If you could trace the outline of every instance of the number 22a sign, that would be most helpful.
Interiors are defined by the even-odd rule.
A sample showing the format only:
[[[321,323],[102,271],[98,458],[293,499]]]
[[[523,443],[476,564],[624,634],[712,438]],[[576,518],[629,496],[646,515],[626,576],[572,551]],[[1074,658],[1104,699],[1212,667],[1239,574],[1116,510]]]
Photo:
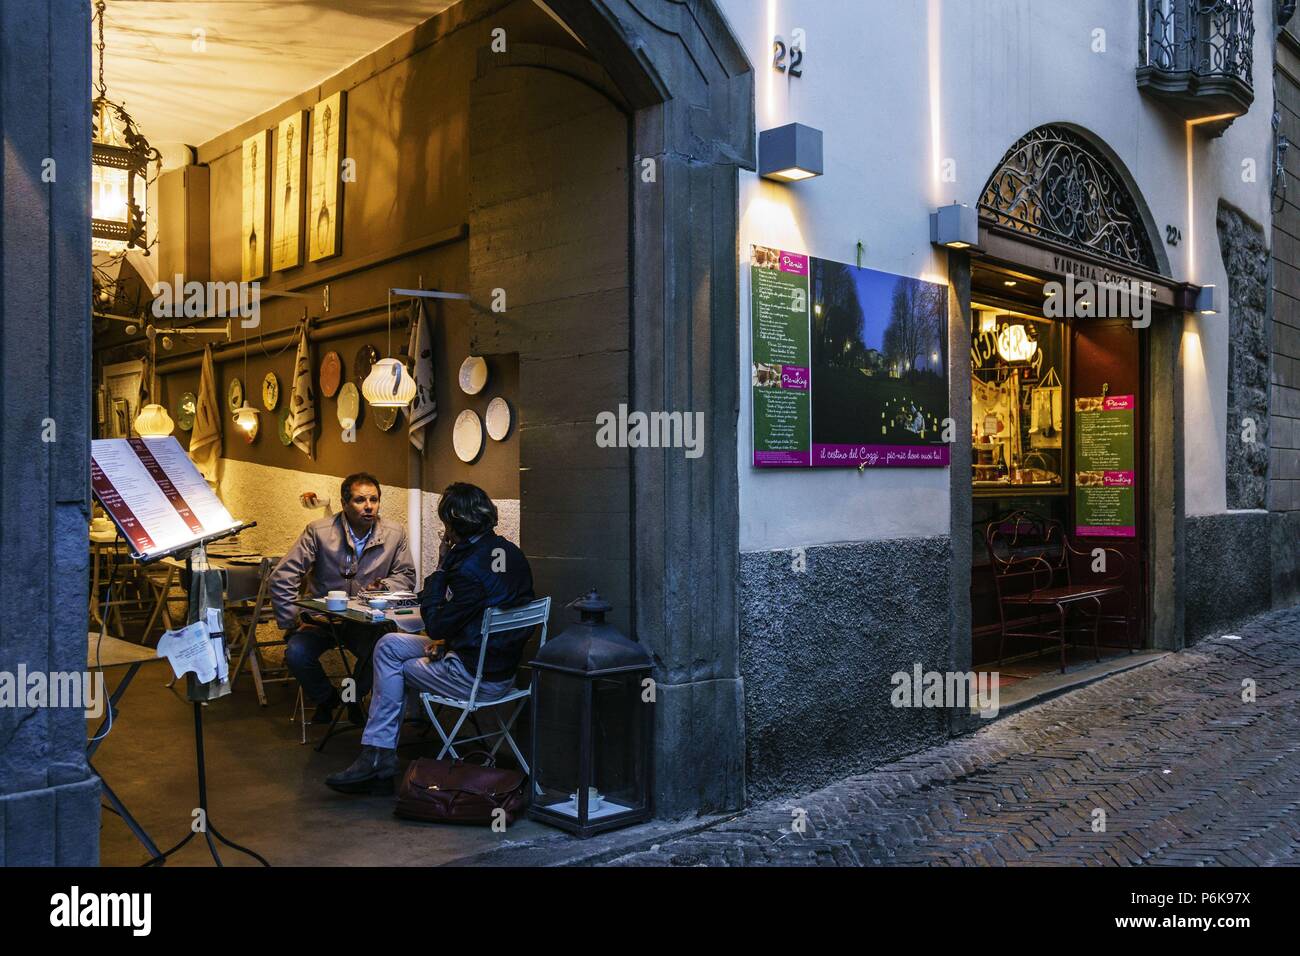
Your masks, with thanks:
[[[791,39],[788,44],[782,36],[775,36],[773,40],[773,68],[779,72],[786,73],[793,78],[801,77],[803,73],[802,66],[806,48],[806,38],[805,31],[801,28],[796,28],[792,33]]]

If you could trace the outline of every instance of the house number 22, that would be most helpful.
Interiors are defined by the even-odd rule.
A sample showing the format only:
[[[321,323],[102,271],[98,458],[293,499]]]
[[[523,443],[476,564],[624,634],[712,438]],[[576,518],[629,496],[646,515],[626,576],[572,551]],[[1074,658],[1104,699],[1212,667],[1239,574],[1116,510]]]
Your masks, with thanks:
[[[787,73],[791,77],[802,77],[802,63],[806,46],[805,31],[801,28],[796,28],[792,33],[791,39],[788,45],[782,36],[774,36],[773,47],[773,67],[777,72]],[[785,62],[788,54],[790,63]]]

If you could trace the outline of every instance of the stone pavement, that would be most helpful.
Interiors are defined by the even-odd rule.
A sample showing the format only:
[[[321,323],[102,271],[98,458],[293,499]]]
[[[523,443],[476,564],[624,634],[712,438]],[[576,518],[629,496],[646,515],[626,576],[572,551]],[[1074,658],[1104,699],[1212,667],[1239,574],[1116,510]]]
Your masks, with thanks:
[[[1300,865],[1300,608],[1260,615],[1233,631],[1241,640],[1217,638],[1010,716],[972,734],[799,797],[770,801],[707,829],[611,861],[627,866],[854,865]],[[796,810],[807,811],[803,834],[791,829]],[[1243,702],[1243,681],[1254,681],[1256,700]]]

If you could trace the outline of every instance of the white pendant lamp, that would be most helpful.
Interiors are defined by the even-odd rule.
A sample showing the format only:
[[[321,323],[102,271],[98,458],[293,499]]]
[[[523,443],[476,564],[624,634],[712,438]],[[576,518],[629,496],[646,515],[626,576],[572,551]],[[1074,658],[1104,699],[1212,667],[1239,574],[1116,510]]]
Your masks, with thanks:
[[[399,359],[388,357],[375,362],[362,385],[362,395],[370,406],[380,408],[402,408],[407,406],[417,393],[417,385],[414,378]],[[388,295],[388,351],[391,355],[391,289]]]
[[[164,407],[158,404],[150,403],[143,408],[134,420],[134,429],[140,437],[160,437],[170,435],[174,429],[174,422]]]
[[[161,404],[151,403],[144,406],[134,420],[133,425],[136,432],[140,437],[162,437],[172,434],[176,424]],[[150,343],[150,397],[157,397],[156,354],[156,329],[150,324],[146,329],[145,333]]]
[[[258,432],[260,411],[249,404],[246,395],[243,404],[233,414],[233,419],[236,425],[245,432],[246,439],[250,444],[256,437]],[[247,333],[245,329],[244,338],[244,382],[248,382],[248,356]]]
[[[416,395],[417,387],[415,380],[401,361],[395,358],[385,358],[375,363],[362,385],[362,393],[368,404],[374,407],[395,407],[399,408],[407,406]]]

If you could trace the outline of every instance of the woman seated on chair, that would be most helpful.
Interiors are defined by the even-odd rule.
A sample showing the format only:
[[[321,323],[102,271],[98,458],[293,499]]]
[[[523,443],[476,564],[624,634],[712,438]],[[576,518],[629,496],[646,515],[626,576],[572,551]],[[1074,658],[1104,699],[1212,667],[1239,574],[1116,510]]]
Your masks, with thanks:
[[[445,490],[438,504],[438,515],[444,527],[437,570],[427,578],[419,596],[427,637],[393,633],[380,638],[373,655],[374,682],[361,753],[349,768],[325,779],[328,787],[348,793],[390,790],[397,771],[396,749],[408,690],[415,689],[463,699],[470,695],[479,661],[482,621],[486,609],[520,605],[534,599],[531,568],[520,548],[494,532],[499,513],[485,491],[468,483],[454,483]],[[476,700],[487,701],[509,694],[531,628],[491,635],[484,657]],[[443,656],[434,658],[434,641],[444,641]]]

